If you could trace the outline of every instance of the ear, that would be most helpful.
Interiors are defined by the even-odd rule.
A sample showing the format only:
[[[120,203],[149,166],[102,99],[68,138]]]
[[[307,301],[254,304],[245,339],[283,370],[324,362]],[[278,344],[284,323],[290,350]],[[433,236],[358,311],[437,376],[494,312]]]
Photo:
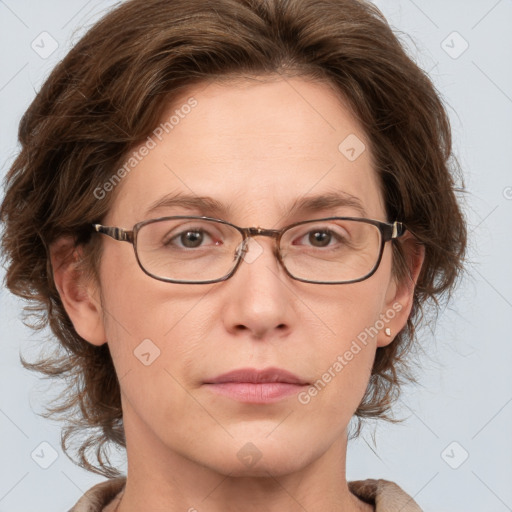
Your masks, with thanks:
[[[380,318],[384,321],[384,326],[379,332],[377,339],[377,347],[381,347],[386,346],[391,343],[396,335],[403,329],[406,324],[412,309],[415,289],[425,256],[425,246],[420,244],[409,232],[401,242],[407,266],[407,273],[399,283],[393,275],[390,281],[387,291],[385,301],[385,308],[381,313]],[[386,331],[390,333],[389,336]]]
[[[91,283],[79,268],[79,263],[82,252],[80,247],[75,247],[74,240],[70,237],[62,237],[50,245],[50,255],[54,281],[64,307],[76,331],[80,336],[94,345],[99,346],[107,342],[104,328],[98,287],[93,283]]]

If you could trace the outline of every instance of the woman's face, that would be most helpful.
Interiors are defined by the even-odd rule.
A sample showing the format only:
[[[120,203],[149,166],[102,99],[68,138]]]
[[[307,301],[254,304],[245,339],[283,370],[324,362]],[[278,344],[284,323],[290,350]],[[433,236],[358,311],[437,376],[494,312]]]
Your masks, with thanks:
[[[212,284],[172,284],[152,279],[139,268],[131,245],[102,236],[103,252],[100,267],[101,303],[98,312],[120,381],[124,418],[129,450],[142,458],[150,449],[163,455],[175,454],[222,473],[235,475],[282,474],[296,470],[321,457],[343,434],[365,391],[377,347],[390,343],[406,319],[391,273],[391,246],[387,243],[378,272],[363,282],[340,285],[309,284],[289,278],[274,256],[272,238],[256,237],[249,246],[249,254],[229,280]],[[208,215],[222,218],[242,227],[255,226],[278,229],[297,221],[332,216],[363,216],[360,210],[349,204],[311,211],[290,211],[295,201],[336,192],[356,199],[371,219],[386,220],[385,208],[364,132],[328,86],[296,78],[276,81],[201,85],[190,90],[164,114],[162,122],[173,120],[153,133],[144,150],[137,152],[141,160],[122,177],[113,207],[103,223],[128,229],[144,219],[175,215]],[[283,369],[318,387],[292,387],[292,393],[269,402],[257,403],[220,394],[207,382],[224,373],[241,368],[265,369],[271,367]],[[147,211],[165,196],[178,194],[212,198],[226,209],[222,212],[168,205]],[[384,333],[387,326],[393,334],[390,338]]]

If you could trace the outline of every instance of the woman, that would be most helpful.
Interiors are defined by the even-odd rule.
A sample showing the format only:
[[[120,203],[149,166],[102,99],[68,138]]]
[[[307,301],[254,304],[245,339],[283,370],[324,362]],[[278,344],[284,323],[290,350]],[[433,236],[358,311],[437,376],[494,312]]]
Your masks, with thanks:
[[[250,0],[192,1],[134,0],[122,4],[93,27],[58,65],[26,113],[20,127],[21,152],[9,172],[1,214],[5,227],[2,247],[9,261],[7,287],[36,306],[66,352],[25,366],[67,380],[71,386],[59,409],[70,420],[62,444],[83,428],[100,430],[81,443],[78,464],[113,479],[93,487],[71,510],[115,512],[174,510],[270,510],[417,511],[420,505],[395,483],[379,479],[347,482],[345,474],[348,427],[351,419],[386,417],[408,373],[405,359],[424,307],[451,291],[460,270],[466,242],[466,226],[453,192],[450,127],[444,108],[429,79],[407,56],[377,8],[357,0],[306,1]],[[109,442],[127,449],[128,472],[122,477],[105,456]],[[96,447],[96,465],[86,452]]]

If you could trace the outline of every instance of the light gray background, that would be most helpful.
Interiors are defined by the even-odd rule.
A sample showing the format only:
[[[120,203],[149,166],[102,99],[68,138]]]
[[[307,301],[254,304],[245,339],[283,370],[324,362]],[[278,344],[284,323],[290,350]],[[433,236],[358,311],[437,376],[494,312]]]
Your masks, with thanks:
[[[469,275],[456,295],[451,307],[441,315],[436,331],[420,333],[429,356],[419,361],[421,386],[405,390],[396,412],[409,418],[403,425],[377,424],[375,445],[371,439],[372,428],[367,428],[360,439],[349,444],[347,479],[383,478],[395,481],[415,498],[425,511],[470,511],[503,512],[512,510],[512,390],[511,379],[512,356],[510,322],[512,315],[511,243],[512,223],[512,0],[381,0],[376,2],[419,64],[429,72],[448,107],[453,127],[455,151],[464,169],[467,192],[466,209],[470,224],[470,251]],[[2,289],[0,293],[0,371],[0,512],[67,511],[91,485],[105,479],[74,466],[60,450],[60,425],[40,418],[36,413],[57,388],[24,370],[19,363],[19,351],[35,355],[44,337],[25,328],[20,321],[20,302]],[[2,53],[0,72],[0,173],[3,177],[15,154],[17,123],[48,73],[89,25],[117,2],[89,0],[0,1],[0,45]],[[51,40],[40,34],[46,30],[59,45],[55,52],[44,59],[30,47],[34,39],[42,52],[51,50]],[[39,464],[50,463],[52,450],[41,442],[50,443],[58,458],[45,470],[30,457],[35,450]]]

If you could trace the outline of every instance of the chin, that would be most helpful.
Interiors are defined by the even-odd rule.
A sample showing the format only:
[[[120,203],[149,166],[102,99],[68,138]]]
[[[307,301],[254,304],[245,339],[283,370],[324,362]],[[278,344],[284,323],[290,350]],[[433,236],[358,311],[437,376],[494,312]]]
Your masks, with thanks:
[[[264,455],[258,460],[254,462],[241,462],[235,455],[235,459],[231,458],[221,462],[212,468],[218,472],[233,477],[247,478],[254,477],[261,477],[265,478],[274,477],[281,477],[299,471],[303,467],[296,458],[295,460],[292,454],[287,454],[286,457],[276,457],[272,455],[268,455],[265,459]]]
[[[215,469],[221,473],[237,477],[257,477],[282,476],[298,471],[307,465],[314,456],[310,445],[308,453],[304,451],[304,442],[297,442],[296,445],[282,442],[282,440],[272,440],[268,436],[254,437],[246,436],[242,439],[234,439],[230,447],[218,451],[218,459],[214,461]]]

